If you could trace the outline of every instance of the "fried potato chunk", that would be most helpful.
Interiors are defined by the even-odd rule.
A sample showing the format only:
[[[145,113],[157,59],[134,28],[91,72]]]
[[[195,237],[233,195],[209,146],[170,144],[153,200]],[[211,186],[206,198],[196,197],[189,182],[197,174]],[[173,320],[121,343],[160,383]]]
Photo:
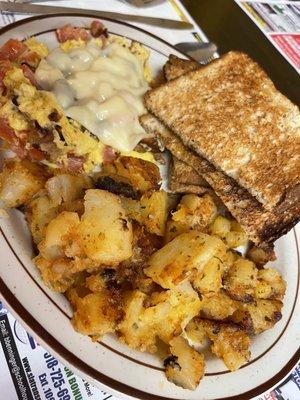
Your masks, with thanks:
[[[171,355],[164,360],[164,365],[166,368],[166,376],[168,380],[186,389],[195,390],[204,374],[204,369],[205,365],[204,360],[204,355],[199,353],[188,344],[187,340],[180,336],[178,336],[170,341],[170,349]]]
[[[45,236],[38,246],[40,253],[34,260],[40,270],[45,282],[55,290],[64,291],[71,285],[76,274],[84,270],[92,271],[100,268],[104,265],[114,267],[132,255],[132,227],[125,214],[118,197],[108,192],[90,189],[85,194],[85,211],[81,218],[76,212],[62,212],[48,224],[45,230]]]
[[[67,212],[62,212],[55,218],[49,223],[46,229],[45,239],[40,243],[38,247],[40,251],[42,257],[48,260],[54,260],[65,257],[65,249],[69,246],[70,239],[74,236],[80,222],[80,220],[77,213]]]
[[[159,191],[145,193],[142,197],[140,201],[141,213],[141,221],[147,228],[151,233],[161,236],[164,236],[166,225],[167,219],[170,209],[169,195],[165,191],[161,190]]]
[[[201,303],[196,293],[190,287],[190,290],[182,291],[168,290],[160,293],[156,292],[149,296],[137,290],[130,292],[125,302],[124,313],[125,311],[125,318],[120,324],[118,329],[123,341],[133,348],[152,353],[157,352],[156,339],[159,338],[167,343],[175,336],[180,335],[187,324],[193,317],[199,313],[201,307]]]
[[[208,226],[216,216],[217,208],[211,196],[207,194],[202,197],[192,194],[184,195],[177,207],[177,210],[172,213],[171,219],[167,222],[166,243],[182,233],[192,230],[197,230],[202,232],[206,232]]]
[[[48,173],[44,167],[38,164],[32,162],[26,159],[21,161],[14,159],[6,159],[4,163],[3,169],[0,175],[0,198],[6,207],[18,207],[26,203],[41,189],[42,189],[48,177]]]
[[[223,239],[228,246],[228,247],[233,248],[246,245],[248,241],[246,234],[242,228],[240,224],[238,224],[236,220],[231,220],[219,214],[211,224],[209,228],[209,232],[214,235],[216,235]]]
[[[193,339],[198,337],[202,340],[206,336],[212,341],[211,350],[217,357],[222,359],[229,370],[233,371],[239,368],[250,359],[250,353],[249,349],[250,343],[250,339],[243,328],[233,323],[225,323],[207,320],[196,317],[187,327],[186,331],[188,336],[192,334]]]
[[[103,165],[103,168],[97,178],[97,187],[104,189],[110,190],[114,193],[136,198],[142,194],[150,190],[157,190],[161,179],[158,167],[154,163],[137,158],[125,156],[120,156],[112,163]],[[106,179],[108,176],[109,180]]]
[[[45,186],[53,206],[61,205],[63,203],[70,203],[78,199],[83,197],[85,190],[92,188],[92,183],[91,179],[87,176],[82,174],[80,175],[63,174],[59,174],[49,179],[46,183]]]
[[[226,248],[223,242],[216,237],[210,236],[197,231],[189,231],[191,232],[181,234],[151,256],[148,262],[149,266],[145,270],[146,275],[152,278],[153,280],[164,288],[174,288],[193,274],[200,273],[209,260],[214,257],[220,258],[225,257],[226,252]]]
[[[141,205],[139,201],[134,199],[122,196],[120,196],[121,201],[122,205],[126,212],[127,217],[131,220],[137,221],[140,224],[142,224],[141,207]]]
[[[217,320],[223,320],[227,318],[233,314],[237,310],[238,306],[236,301],[232,299],[226,294],[224,290],[222,290],[217,293],[212,295],[206,296],[202,296],[202,301],[201,316],[208,319]]]
[[[47,225],[58,215],[59,211],[58,207],[54,206],[51,201],[45,190],[41,190],[37,196],[30,200],[26,207],[25,212],[25,216],[27,221],[35,244],[39,244],[44,237]]]
[[[222,238],[223,239],[225,239],[227,234],[230,232],[231,226],[231,221],[223,216],[219,215],[218,215],[211,225],[210,224],[209,230],[211,234],[216,235]]]
[[[227,274],[224,279],[224,287],[228,295],[233,299],[245,302],[250,302],[253,300],[257,283],[257,277],[258,271],[254,263],[239,256],[230,268]]]
[[[224,264],[220,258],[213,257],[204,265],[203,270],[196,274],[195,278],[192,278],[192,283],[194,288],[198,293],[202,294],[213,295],[219,292],[222,286],[222,279],[224,271]]]
[[[91,187],[92,185],[91,179],[84,175],[77,176],[69,174],[58,174],[48,180],[45,185],[45,189],[40,191],[26,204],[25,213],[26,219],[28,223],[35,243],[38,245],[45,236],[45,231],[48,224],[62,211],[67,211],[78,212],[80,216],[83,213],[84,209],[82,198],[85,190]]]
[[[284,296],[286,288],[286,284],[284,280],[281,276],[278,271],[272,268],[266,268],[258,271],[258,283],[255,289],[255,297],[261,299],[271,299],[282,300]]]
[[[51,261],[44,258],[39,254],[34,260],[35,264],[38,268],[45,283],[53,290],[59,292],[64,292],[72,286],[77,279],[80,273],[87,270],[94,270],[100,267],[87,258],[83,259],[78,257],[74,259],[63,258],[59,258]]]
[[[282,316],[281,311],[283,305],[281,301],[276,300],[262,299],[257,299],[253,304],[238,303],[239,307],[237,311],[234,312],[230,319],[235,322],[239,324],[245,328],[250,335],[258,334],[266,330],[271,328],[280,320]]]
[[[97,292],[88,294],[83,297],[78,296],[74,289],[70,289],[68,296],[75,310],[72,320],[73,325],[75,330],[81,334],[94,336],[97,339],[107,333],[114,332],[117,324],[122,315],[121,302],[119,297],[110,291],[105,289]]]
[[[118,196],[103,190],[95,189],[91,189],[86,192],[84,205],[85,211],[81,218],[81,221],[77,231],[76,240],[83,250],[87,257],[101,264],[115,266],[132,256],[132,226],[126,215],[125,211]]]
[[[163,190],[151,192],[146,193],[141,197],[140,201],[124,197],[121,198],[122,203],[128,217],[135,220],[141,224],[145,225],[148,231],[159,236],[164,236],[166,227],[166,223],[170,210],[172,206],[172,197],[168,193]]]

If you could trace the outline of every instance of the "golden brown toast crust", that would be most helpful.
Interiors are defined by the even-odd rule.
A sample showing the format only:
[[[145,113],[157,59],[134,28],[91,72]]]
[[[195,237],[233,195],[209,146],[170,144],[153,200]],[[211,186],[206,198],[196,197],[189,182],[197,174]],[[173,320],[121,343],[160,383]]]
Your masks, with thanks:
[[[205,157],[218,168],[233,178],[268,208],[272,208],[283,200],[299,183],[300,157],[300,110],[275,89],[274,85],[261,68],[244,53],[231,52],[196,71],[189,72],[180,77],[146,93],[145,104],[149,111],[157,117],[181,138],[184,143],[200,155]]]
[[[170,179],[169,184],[169,188],[172,193],[190,194],[203,195],[203,194],[207,193],[208,189],[204,187],[198,185],[186,184]]]
[[[208,184],[204,180],[192,167],[173,156],[169,172],[169,189],[174,192],[179,193],[185,193],[202,194],[206,192]],[[197,69],[201,65],[194,61],[181,59],[174,55],[170,55],[168,60],[164,66],[163,70],[166,80],[169,81],[178,77],[185,73]]]
[[[204,158],[187,148],[178,137],[167,128],[156,118],[149,113],[140,117],[140,121],[145,130],[159,136],[174,156],[188,164],[198,172],[211,186],[217,195],[223,202],[231,213],[244,228],[250,240],[259,245],[263,245],[267,243],[271,243],[279,237],[287,232],[299,221],[300,209],[300,203],[296,202],[294,196],[271,211],[265,209],[261,203],[246,190],[238,185],[235,180],[218,170],[209,162]]]
[[[191,167],[189,165],[173,156],[173,159],[170,167],[169,174],[169,188],[172,192],[181,193],[187,193],[202,194],[207,192],[208,186],[207,182]]]
[[[168,60],[164,66],[163,69],[164,74],[167,81],[173,80],[186,73],[201,67],[201,65],[195,61],[189,60],[181,59],[174,55],[170,55]]]
[[[172,170],[174,177],[174,179],[179,178],[181,183],[196,185],[208,186],[208,185],[204,179],[192,168],[189,165],[173,156]]]

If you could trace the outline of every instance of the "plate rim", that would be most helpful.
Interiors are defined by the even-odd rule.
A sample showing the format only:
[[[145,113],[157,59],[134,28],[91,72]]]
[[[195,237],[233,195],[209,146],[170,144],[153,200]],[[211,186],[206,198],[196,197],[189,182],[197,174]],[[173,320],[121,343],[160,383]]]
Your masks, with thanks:
[[[11,29],[28,22],[33,21],[55,17],[68,16],[73,17],[71,16],[78,17],[89,17],[112,22],[126,26],[137,30],[157,40],[174,49],[176,52],[181,54],[190,60],[195,60],[193,57],[176,48],[176,46],[163,39],[152,33],[144,29],[126,22],[117,20],[112,18],[106,17],[95,16],[92,12],[88,12],[78,13],[74,12],[54,13],[41,15],[37,15],[21,19],[13,22],[0,28],[0,36],[5,33]]]
[[[52,351],[54,351],[63,364],[66,362],[79,372],[92,379],[119,393],[139,399],[152,400],[176,400],[172,397],[166,397],[148,393],[120,382],[96,370],[66,348],[43,327],[26,309],[14,295],[0,276],[0,295],[3,299],[9,310],[13,310],[13,312],[26,328],[42,341],[44,346]],[[112,22],[132,28],[150,36],[168,46],[172,48],[178,53],[189,59],[193,59],[192,57],[180,51],[173,45],[167,41],[139,27],[133,25],[126,22],[106,17],[95,16],[92,12],[81,13],[71,12],[37,15],[19,20],[0,28],[0,36],[4,33],[14,28],[22,25],[28,22],[56,17],[66,16],[71,17],[89,17]],[[282,369],[267,381],[254,388],[242,393],[228,397],[225,400],[240,400],[241,396],[249,398],[260,395],[281,381],[296,364],[300,358],[300,347]],[[296,229],[292,228],[295,238],[298,264],[298,268],[300,267],[299,248],[297,233]],[[12,249],[11,250],[20,264],[20,261]],[[1,228],[1,236],[5,237]],[[223,398],[218,398],[217,400],[224,400]],[[37,326],[38,330],[33,328]]]

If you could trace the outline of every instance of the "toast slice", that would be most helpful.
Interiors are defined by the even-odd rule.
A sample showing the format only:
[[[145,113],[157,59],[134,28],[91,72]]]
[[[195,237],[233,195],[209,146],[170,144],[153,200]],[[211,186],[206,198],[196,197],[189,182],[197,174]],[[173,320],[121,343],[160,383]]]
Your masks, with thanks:
[[[244,188],[238,185],[235,180],[217,169],[208,160],[186,147],[178,136],[171,131],[155,117],[149,113],[140,117],[140,122],[146,131],[159,136],[168,150],[177,158],[189,165],[206,180],[226,206],[236,220],[242,225],[250,240],[262,247],[267,247],[279,237],[288,232],[300,219],[300,203],[294,201],[296,194],[287,197],[285,202],[276,207],[272,210],[268,210],[254,197]]]
[[[202,194],[206,193],[208,189],[208,185],[206,181],[192,168],[189,165],[173,156],[169,172],[169,188],[172,192],[179,193],[187,193]]]
[[[185,193],[202,194],[206,192],[208,184],[192,167],[173,156],[169,172],[169,189],[176,193]],[[190,71],[200,68],[200,64],[194,61],[190,60],[181,59],[174,55],[170,55],[163,69],[166,81],[169,81],[178,77]]]
[[[177,78],[182,75],[190,71],[192,71],[196,69],[201,67],[201,65],[195,61],[191,60],[189,60],[181,59],[174,55],[170,55],[168,60],[164,66],[163,69],[164,74],[167,81],[170,81]]]
[[[148,110],[162,121],[165,125],[179,136],[185,145],[191,148],[199,155],[206,158],[212,164],[237,182],[254,196],[267,208],[272,209],[292,194],[298,193],[300,164],[300,110],[276,89],[271,81],[260,67],[246,55],[238,52],[229,52],[228,54],[197,70],[186,73],[180,77],[146,93],[145,104]]]

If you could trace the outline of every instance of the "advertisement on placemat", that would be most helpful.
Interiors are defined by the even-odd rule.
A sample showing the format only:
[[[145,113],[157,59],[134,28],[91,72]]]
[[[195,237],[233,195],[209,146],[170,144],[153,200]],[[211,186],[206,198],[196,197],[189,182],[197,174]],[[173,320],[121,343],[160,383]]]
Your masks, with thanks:
[[[286,1],[242,1],[236,0],[236,3],[240,5],[240,6],[262,31],[274,45],[278,50],[290,63],[299,73],[300,71],[300,2]]]
[[[0,360],[1,370],[0,379],[1,399],[10,400],[80,400],[118,400],[110,394],[93,387],[89,383],[78,377],[69,369],[65,367],[54,357],[42,348],[8,312],[4,306],[0,302],[0,340],[1,344],[0,353]]]

